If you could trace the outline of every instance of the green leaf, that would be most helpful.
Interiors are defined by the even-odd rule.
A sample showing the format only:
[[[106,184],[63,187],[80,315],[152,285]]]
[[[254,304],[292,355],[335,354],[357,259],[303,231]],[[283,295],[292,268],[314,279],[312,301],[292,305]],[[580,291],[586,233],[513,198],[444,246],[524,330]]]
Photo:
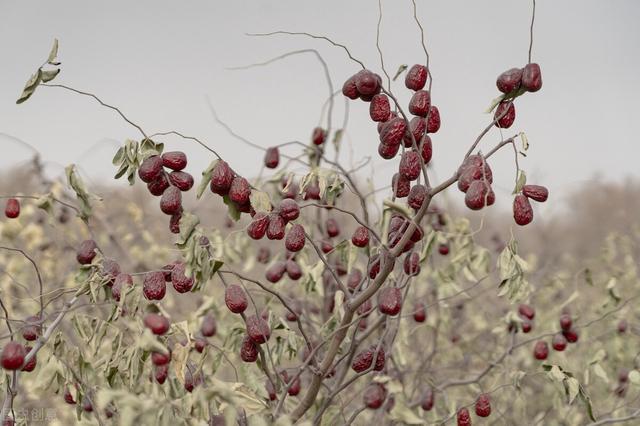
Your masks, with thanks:
[[[223,202],[227,205],[228,209],[228,214],[231,219],[237,222],[240,218],[241,213],[240,212],[237,207],[235,203],[230,200],[228,196],[224,196],[223,198]]]
[[[202,172],[202,179],[197,189],[196,195],[199,200],[211,181],[212,175],[213,170],[219,161],[218,159],[211,162],[209,166]]]
[[[57,68],[53,70],[48,70],[42,71],[42,75],[41,76],[42,82],[48,82],[52,80],[59,74],[61,70]]]
[[[527,151],[529,147],[529,144],[528,139],[525,133],[524,132],[520,132],[519,135],[522,143],[523,151]]]
[[[521,192],[524,185],[526,185],[527,178],[526,177],[526,173],[522,170],[518,170],[518,176],[516,184],[514,190],[512,194],[517,194]]]
[[[408,68],[408,65],[406,64],[401,64],[396,72],[396,73],[392,79],[392,81],[396,81],[399,76]]]
[[[52,47],[48,56],[47,63],[51,64],[52,65],[59,65],[60,63],[56,61],[57,56],[58,52],[59,43],[57,38],[55,38]]]
[[[256,212],[260,212],[269,213],[272,209],[271,201],[268,195],[264,192],[256,190],[252,190],[250,196],[250,203]]]
[[[16,102],[17,104],[21,104],[31,97],[38,85],[40,84],[42,76],[42,70],[38,69],[36,73],[32,75],[26,83],[22,93],[18,100]]]
[[[92,208],[90,200],[92,198],[100,200],[100,198],[87,192],[83,182],[76,171],[75,165],[71,164],[65,168],[68,184],[75,192],[79,202],[80,202],[79,215],[82,220],[86,222],[92,213]]]
[[[120,165],[123,162],[125,153],[124,151],[125,151],[124,147],[120,147],[114,156],[112,162],[113,165],[116,166]]]

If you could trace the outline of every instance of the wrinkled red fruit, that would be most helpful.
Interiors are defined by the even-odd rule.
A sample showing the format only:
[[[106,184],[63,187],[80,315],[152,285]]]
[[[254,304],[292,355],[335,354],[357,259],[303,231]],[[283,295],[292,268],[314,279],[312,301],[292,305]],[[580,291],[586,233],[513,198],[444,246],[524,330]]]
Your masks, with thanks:
[[[217,323],[214,316],[210,314],[206,314],[202,319],[200,330],[201,334],[206,337],[212,337],[216,335],[217,329]]]
[[[179,293],[185,293],[189,291],[193,288],[194,282],[194,278],[186,276],[186,265],[181,262],[175,265],[172,271],[171,278],[172,284],[175,290]]]
[[[338,224],[336,220],[332,218],[328,218],[326,222],[326,226],[327,234],[331,237],[335,237],[339,235],[340,233],[340,229]]]
[[[378,297],[378,308],[381,313],[392,316],[397,315],[400,311],[402,304],[402,294],[400,289],[395,287],[387,287],[380,290]]]
[[[373,121],[379,122],[383,122],[387,121],[390,115],[390,105],[388,97],[384,94],[376,94],[372,99],[370,106],[370,116]]]
[[[515,222],[519,225],[523,226],[529,224],[533,219],[533,210],[531,205],[527,197],[521,194],[515,196],[513,204],[513,215]]]
[[[426,308],[424,303],[420,302],[416,302],[414,305],[413,316],[415,321],[419,323],[421,323],[425,321],[427,316],[426,313]]]
[[[416,210],[418,210],[423,204],[428,192],[427,187],[421,184],[417,184],[412,187],[409,193],[407,202],[409,206]]]
[[[225,302],[229,310],[234,313],[241,313],[245,311],[248,305],[248,300],[244,290],[242,287],[236,284],[232,284],[227,287],[225,291]]]
[[[271,215],[269,221],[266,234],[267,234],[268,239],[273,240],[280,240],[284,238],[285,234],[285,228],[286,222],[281,216],[277,215]]]
[[[169,371],[168,366],[169,368],[168,364],[160,366],[156,366],[154,370],[154,377],[157,382],[157,383],[162,384],[165,382],[168,376]]]
[[[369,243],[369,230],[364,226],[359,226],[354,232],[351,240],[354,246],[359,247],[366,247]]]
[[[540,67],[537,63],[529,63],[524,67],[522,75],[522,87],[530,92],[535,92],[541,89],[542,85],[542,79]]]
[[[380,142],[388,146],[399,146],[403,139],[407,130],[407,126],[405,120],[400,117],[392,118],[383,124],[379,137]]]
[[[176,187],[181,191],[187,191],[191,189],[194,184],[194,180],[192,175],[188,173],[181,171],[174,171],[169,174],[169,182]]]
[[[520,304],[518,308],[518,312],[521,317],[524,317],[533,320],[535,316],[535,309],[529,305],[525,304]]]
[[[161,157],[157,155],[153,155],[145,159],[141,164],[138,169],[138,175],[143,182],[148,183],[152,181],[157,178],[159,174],[163,172],[163,161]]]
[[[143,293],[145,297],[149,300],[162,300],[166,293],[166,285],[163,272],[152,272],[146,274],[143,283]]]
[[[355,290],[359,285],[362,280],[363,276],[361,271],[357,268],[353,268],[351,272],[349,274],[347,281],[348,288],[351,290]]]
[[[304,200],[319,200],[321,199],[320,194],[320,188],[317,183],[312,183],[305,189],[304,198]]]
[[[567,345],[567,339],[561,334],[555,334],[552,340],[552,346],[554,350],[559,351],[564,351]]]
[[[125,273],[121,273],[116,276],[113,285],[111,289],[112,295],[116,301],[120,301],[123,290],[123,285],[127,285],[129,287],[133,287],[133,280],[131,275]]]
[[[171,152],[167,152],[162,155],[163,166],[175,171],[179,171],[184,169],[187,164],[187,158],[185,153],[180,151],[173,151]]]
[[[207,346],[207,342],[205,339],[201,338],[196,338],[194,342],[194,346],[195,350],[199,353],[202,353],[206,347]]]
[[[413,117],[410,121],[408,130],[406,131],[403,139],[405,148],[409,148],[413,147],[413,143],[414,139],[417,147],[420,143],[425,134],[427,127],[427,123],[424,117]]]
[[[266,233],[270,220],[268,215],[262,212],[258,212],[254,217],[252,221],[247,228],[247,233],[252,239],[257,240],[263,238]]]
[[[90,264],[95,257],[96,253],[97,246],[94,240],[85,240],[78,246],[76,258],[79,263],[83,265]]]
[[[512,68],[499,75],[496,81],[496,85],[499,91],[503,93],[507,94],[519,88],[522,82],[522,78],[523,70],[519,68]]]
[[[7,218],[16,218],[19,216],[20,212],[20,201],[14,198],[11,198],[7,200],[5,208],[5,214]]]
[[[278,261],[269,267],[265,272],[265,276],[268,281],[272,283],[276,283],[280,281],[284,275],[286,271],[286,262],[282,261]]]
[[[411,99],[409,103],[409,110],[411,114],[422,117],[426,117],[431,105],[430,93],[425,90],[420,90],[415,92]]]
[[[222,196],[227,195],[229,192],[232,182],[234,178],[234,174],[227,162],[220,160],[214,167],[212,172],[212,176],[210,185],[211,191]]]
[[[22,344],[14,341],[11,341],[6,343],[4,347],[0,356],[0,359],[2,367],[7,370],[16,370],[22,367],[22,365],[27,354],[27,352]]]
[[[472,424],[471,418],[468,409],[464,408],[462,408],[457,411],[457,426],[471,426]]]
[[[313,144],[317,145],[321,145],[325,142],[326,138],[326,134],[325,130],[319,127],[315,127],[312,133],[312,137],[311,137]]]
[[[357,99],[359,97],[359,93],[355,82],[355,76],[353,76],[348,79],[347,79],[343,85],[342,90],[343,95],[353,100]]]
[[[572,323],[572,319],[570,315],[571,314],[565,313],[561,315],[559,319],[559,323],[562,330],[566,331],[571,329]]]
[[[250,362],[254,362],[257,360],[259,351],[258,352],[258,348],[254,342],[249,336],[245,336],[241,344],[240,351],[240,356],[242,361],[250,363]]]
[[[102,265],[102,273],[110,280],[106,283],[109,285],[113,285],[115,278],[121,271],[119,264],[115,260],[111,259],[104,259]]]
[[[364,350],[354,357],[351,368],[357,373],[365,371],[371,367],[375,353],[376,353],[377,345],[373,345],[368,348]],[[384,367],[385,363],[385,352],[382,346],[378,350],[378,352],[373,370],[377,371],[381,371]]]
[[[515,120],[516,116],[515,106],[514,106],[513,102],[510,101],[506,102],[501,102],[496,109],[494,120],[497,120],[494,126],[501,128],[508,128],[512,125]]]
[[[161,173],[151,182],[147,183],[147,187],[150,193],[155,196],[159,196],[163,194],[166,189],[170,186],[170,183],[166,173]]]
[[[421,154],[424,164],[427,165],[430,161],[432,157],[433,151],[431,138],[429,136],[425,136],[425,137],[422,143],[421,150]]]
[[[239,176],[234,178],[231,184],[229,191],[229,199],[235,203],[239,205],[244,205],[249,203],[250,199],[250,195],[251,191],[249,182],[244,178]]]
[[[569,343],[575,343],[579,340],[579,335],[575,329],[569,329],[571,330],[566,330],[562,332],[562,333]]]
[[[170,323],[168,319],[162,315],[153,313],[147,313],[145,316],[143,321],[146,327],[150,329],[154,334],[159,335],[164,335],[168,331],[170,327]]]
[[[422,409],[426,411],[430,411],[433,407],[434,403],[434,394],[432,389],[428,388],[422,398],[421,407]]]
[[[400,145],[387,145],[383,143],[378,144],[378,152],[381,158],[386,159],[386,160],[393,159],[397,154],[400,148]]]
[[[182,198],[181,192],[176,186],[171,186],[165,190],[160,200],[160,208],[162,212],[168,215],[172,215],[177,213],[181,210]]]
[[[528,198],[532,199],[539,202],[545,202],[548,197],[548,190],[546,187],[538,185],[524,185],[522,189],[522,193]]]
[[[548,356],[548,352],[549,352],[547,343],[543,341],[537,341],[534,347],[534,351],[533,352],[535,359],[540,360],[545,360]]]
[[[368,70],[360,70],[355,76],[355,83],[357,90],[360,95],[368,96],[372,96],[378,93],[380,89],[380,81],[378,77],[372,72]]]
[[[27,372],[31,372],[36,368],[37,364],[37,355],[34,355],[29,361],[25,363],[21,370]],[[31,351],[32,347],[30,346],[25,346],[25,357]]]
[[[246,326],[248,335],[254,343],[259,344],[264,343],[269,340],[270,336],[270,328],[268,323],[263,319],[254,315],[246,318]]]
[[[386,388],[382,384],[376,383],[371,383],[365,390],[363,396],[363,402],[366,407],[372,409],[377,409],[381,407],[384,402],[386,398],[387,394]]]
[[[431,106],[428,114],[427,121],[428,119],[427,128],[427,133],[436,133],[439,129],[441,124],[441,120],[438,108],[435,106]]]
[[[492,205],[495,201],[495,195],[489,184],[484,182],[483,180],[474,180],[470,185],[465,195],[465,205],[472,210],[480,210],[486,205]]]
[[[445,256],[449,254],[449,246],[446,244],[440,244],[438,250],[441,255]]]
[[[293,280],[297,280],[301,278],[303,273],[301,268],[298,263],[293,260],[287,260],[286,265],[286,271],[289,278]]]
[[[298,204],[295,200],[291,199],[283,199],[279,206],[279,215],[287,222],[295,220],[299,217],[300,211]]]
[[[423,89],[426,83],[428,75],[428,70],[424,65],[414,64],[408,71],[405,77],[405,85],[408,89],[416,91]]]
[[[490,185],[493,181],[492,172],[488,163],[483,158],[481,155],[471,155],[466,158],[458,170],[458,187],[460,191],[467,192],[470,185],[474,180],[486,180]]]
[[[482,394],[478,396],[475,405],[475,410],[476,414],[480,417],[488,417],[491,413],[491,405],[490,398],[489,394]]]
[[[170,362],[171,358],[171,352],[169,351],[165,354],[166,353],[156,352],[152,352],[151,357],[152,363],[157,366],[164,365],[168,364]]]
[[[264,160],[264,164],[266,168],[272,169],[277,168],[279,164],[280,157],[279,155],[279,151],[278,147],[271,147],[266,150]]]
[[[172,215],[171,215],[169,223],[169,229],[171,233],[175,234],[179,234],[180,232],[180,221],[182,217],[183,209],[182,211],[182,207],[178,212]]]
[[[380,271],[381,266],[380,262],[379,257],[380,256],[376,255],[375,256],[371,258],[371,261],[368,268],[368,274],[370,278],[371,279],[375,279],[378,274]]]
[[[25,325],[22,331],[23,338],[28,341],[35,341],[41,333],[41,321],[39,316],[31,316],[25,319]]]
[[[529,333],[533,328],[533,323],[529,320],[523,320],[522,325],[522,329],[523,333]]]
[[[419,256],[418,252],[412,252],[405,257],[403,266],[405,274],[412,276],[418,275],[420,273]]]
[[[329,242],[325,240],[321,241],[321,249],[324,254],[327,254],[333,251],[334,248],[332,244]]]
[[[414,151],[406,151],[402,156],[399,168],[399,172],[402,177],[409,181],[416,180],[420,176],[421,170],[421,162],[419,153]]]
[[[286,237],[285,241],[285,245],[286,249],[292,252],[297,252],[303,249],[305,245],[305,232],[303,227],[299,224],[294,224],[290,229]]]

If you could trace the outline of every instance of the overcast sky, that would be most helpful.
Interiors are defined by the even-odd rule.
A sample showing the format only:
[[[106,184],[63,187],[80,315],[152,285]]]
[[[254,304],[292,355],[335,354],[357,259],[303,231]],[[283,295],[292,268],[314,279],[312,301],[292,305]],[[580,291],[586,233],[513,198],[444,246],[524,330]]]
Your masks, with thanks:
[[[91,180],[107,179],[115,172],[110,162],[119,142],[140,136],[116,115],[91,100],[58,89],[42,88],[24,105],[14,104],[26,80],[46,57],[53,38],[59,38],[62,72],[56,81],[97,94],[106,102],[114,104],[149,133],[176,130],[202,138],[242,173],[256,174],[263,154],[231,138],[213,120],[205,99],[208,95],[224,121],[248,139],[265,147],[290,140],[308,140],[328,91],[320,63],[311,55],[294,56],[269,66],[234,72],[225,68],[263,61],[296,49],[313,48],[319,50],[328,63],[335,88],[359,68],[340,50],[320,41],[291,36],[249,37],[244,33],[283,30],[322,34],[347,45],[370,69],[381,72],[375,42],[378,11],[377,1],[155,1],[78,2],[3,2],[0,6],[0,132],[20,138],[37,148],[49,163],[48,171],[58,174],[66,163],[79,162]],[[526,95],[516,101],[517,118],[508,135],[525,130],[531,144],[528,157],[520,162],[529,175],[529,182],[548,185],[554,200],[561,200],[568,190],[588,183],[597,173],[611,181],[638,176],[637,120],[639,116],[640,6],[639,1],[538,0],[532,60],[541,64],[544,84],[540,92]],[[433,137],[435,173],[440,180],[450,175],[477,134],[492,118],[482,112],[496,95],[495,77],[506,69],[527,63],[531,2],[507,0],[475,1],[418,1],[418,16],[425,27],[433,77],[432,102],[440,108],[443,128]],[[383,0],[381,44],[387,68],[393,73],[399,65],[425,62],[413,17],[411,0]],[[375,176],[378,186],[388,181],[398,164],[377,158],[377,132],[368,118],[368,104],[352,101],[347,143],[352,146],[354,162],[369,155],[375,160],[363,172]],[[509,207],[514,176],[512,151],[504,150],[493,162],[499,206]],[[212,159],[208,152],[190,141],[166,137],[168,149],[183,149],[190,157],[189,170],[197,177]],[[29,159],[29,151],[0,136],[0,166],[5,167]],[[486,152],[501,136],[493,130],[481,146]],[[393,87],[403,103],[410,98],[401,81]],[[343,112],[343,99],[339,96],[333,122],[340,122]],[[462,194],[452,191],[451,198],[461,202]],[[346,161],[350,148],[344,147]]]

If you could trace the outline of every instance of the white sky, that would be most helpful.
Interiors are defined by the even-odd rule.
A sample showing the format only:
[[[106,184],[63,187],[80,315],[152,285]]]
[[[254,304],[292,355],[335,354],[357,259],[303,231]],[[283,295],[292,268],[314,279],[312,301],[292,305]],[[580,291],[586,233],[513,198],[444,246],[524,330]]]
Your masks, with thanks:
[[[378,13],[376,1],[141,1],[86,2],[77,0],[51,3],[3,2],[0,6],[0,132],[21,138],[41,151],[53,174],[72,161],[82,164],[87,176],[93,180],[111,177],[115,171],[110,162],[119,142],[139,135],[118,117],[91,100],[56,89],[40,89],[25,105],[14,104],[27,78],[46,57],[54,36],[59,39],[62,71],[56,82],[92,92],[121,109],[150,133],[174,129],[204,139],[242,173],[254,175],[262,161],[262,153],[233,140],[212,119],[204,97],[210,97],[223,119],[242,135],[263,146],[296,139],[306,141],[319,119],[319,110],[328,93],[321,67],[312,55],[296,56],[272,65],[245,71],[229,71],[224,68],[258,62],[296,49],[317,48],[328,61],[335,88],[358,69],[341,50],[308,38],[281,36],[262,38],[246,37],[244,32],[303,31],[326,35],[349,46],[353,54],[374,70],[380,72],[375,40]],[[542,67],[544,86],[539,93],[526,95],[516,102],[517,120],[507,134],[526,131],[531,145],[528,157],[520,162],[532,182],[550,187],[550,208],[571,189],[585,184],[597,174],[613,180],[639,176],[636,121],[639,111],[638,67],[640,58],[640,1],[538,0],[533,57]],[[441,179],[450,175],[477,134],[491,118],[482,111],[497,94],[495,79],[502,70],[527,63],[531,2],[507,0],[475,1],[418,1],[419,18],[425,27],[434,78],[432,100],[440,109],[443,127],[433,138],[436,175]],[[424,62],[410,0],[383,0],[382,47],[390,74],[402,63]],[[377,132],[368,118],[368,104],[352,101],[349,134],[355,161],[370,154],[376,160],[364,171],[382,185],[394,172],[398,164],[377,158]],[[512,150],[504,150],[493,162],[499,206],[510,207],[514,174]],[[190,157],[189,171],[197,177],[213,158],[193,142],[168,137],[168,149],[184,149]],[[1,136],[0,166],[6,167],[29,158],[29,151]],[[482,146],[486,152],[501,135],[493,130]],[[404,103],[409,97],[401,81],[394,90]],[[341,121],[343,101],[340,97],[333,122]],[[462,201],[462,193],[451,192],[452,200]]]

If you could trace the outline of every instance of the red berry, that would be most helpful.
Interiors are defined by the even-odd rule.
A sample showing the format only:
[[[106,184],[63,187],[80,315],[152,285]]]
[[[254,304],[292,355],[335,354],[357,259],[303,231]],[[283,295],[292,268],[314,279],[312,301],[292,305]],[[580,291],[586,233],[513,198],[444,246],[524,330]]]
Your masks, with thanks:
[[[280,202],[279,209],[279,215],[287,222],[295,220],[299,217],[300,211],[298,204],[295,200],[291,199],[284,199]]]
[[[246,318],[246,326],[248,335],[254,343],[259,344],[264,343],[269,340],[270,336],[270,328],[268,323],[263,319],[254,315]]]
[[[252,239],[257,240],[263,238],[267,230],[270,220],[268,215],[262,212],[257,212],[252,221],[247,228],[247,233]]]
[[[533,328],[533,323],[529,320],[523,320],[522,325],[522,329],[523,333],[529,333]]]
[[[279,159],[280,159],[278,147],[271,147],[266,150],[264,159],[264,163],[265,167],[272,169],[277,168],[279,164]]]
[[[398,146],[402,141],[405,135],[407,128],[406,122],[403,118],[399,117],[395,117],[385,122],[381,130],[379,138],[380,142],[386,145],[391,146]]]
[[[304,200],[319,200],[321,199],[320,194],[320,188],[317,183],[312,183],[305,189],[304,198]]]
[[[347,79],[343,85],[342,90],[343,95],[349,98],[350,99],[354,100],[358,98],[359,94],[355,81],[355,76],[353,76],[348,79]]]
[[[539,202],[545,202],[548,197],[548,190],[546,187],[538,185],[524,185],[522,189],[522,193],[528,198],[532,199]]]
[[[382,143],[381,142],[378,146],[378,152],[381,158],[386,159],[386,160],[393,159],[397,154],[400,148],[400,145],[389,145]]]
[[[413,151],[405,151],[402,156],[399,168],[399,172],[402,177],[409,181],[416,180],[420,176],[421,170],[421,161],[420,156],[417,152]]]
[[[533,320],[535,316],[535,309],[529,305],[525,304],[520,304],[518,308],[518,312],[521,317],[524,317]]]
[[[489,205],[495,203],[495,196],[489,184],[481,180],[474,180],[470,185],[465,195],[465,205],[472,210],[481,210],[485,205]]]
[[[72,404],[72,405],[76,403],[72,394],[68,387],[65,389],[63,397],[66,403],[68,404]]]
[[[449,253],[449,246],[446,244],[440,244],[438,249],[440,254],[444,256],[448,255]]]
[[[315,127],[312,133],[312,140],[313,144],[317,145],[321,145],[325,142],[326,138],[326,131],[319,127]]]
[[[168,364],[167,364],[160,366],[156,366],[154,372],[154,377],[157,382],[157,383],[162,384],[165,382],[168,376],[169,371],[168,366],[169,368]]]
[[[194,342],[194,346],[195,350],[199,353],[202,353],[206,347],[207,346],[207,342],[205,339],[201,338],[196,338]]]
[[[421,117],[413,117],[409,123],[409,127],[404,136],[404,145],[407,149],[413,147],[413,141],[415,138],[416,146],[419,146],[420,143],[425,134],[427,127],[427,123],[425,118]]]
[[[376,345],[374,345],[364,350],[354,357],[351,368],[357,373],[363,372],[370,368],[373,362],[373,359],[377,348],[378,351],[375,364],[373,370],[377,371],[381,371],[384,367],[385,363],[385,352],[383,347],[381,345],[378,349]]]
[[[372,72],[368,70],[360,70],[355,76],[355,82],[357,90],[360,95],[369,96],[375,95],[379,92],[380,88],[380,81],[378,76]]]
[[[411,114],[422,117],[426,117],[429,110],[431,101],[429,92],[425,90],[420,90],[415,92],[410,101],[409,106],[409,110]]]
[[[154,334],[159,335],[163,335],[169,330],[170,326],[169,320],[162,315],[158,314],[151,313],[147,313],[144,318],[144,322],[145,326],[151,330]]]
[[[387,121],[390,115],[390,105],[388,97],[384,94],[376,94],[372,99],[370,106],[370,116],[373,121],[379,122],[383,122]]]
[[[562,333],[569,343],[575,343],[579,340],[579,335],[575,329],[569,329],[571,330],[566,330],[562,331]]]
[[[511,68],[498,76],[496,83],[498,90],[503,93],[507,94],[514,91],[514,90],[519,89],[522,81],[523,70],[519,68]]]
[[[529,63],[524,67],[522,75],[522,87],[531,92],[535,92],[541,89],[542,85],[542,80],[540,66],[536,63]]]
[[[163,272],[152,272],[146,274],[144,278],[143,285],[143,293],[145,297],[149,300],[162,300],[166,293],[166,285]]]
[[[428,114],[427,133],[436,133],[439,129],[441,124],[441,120],[438,108],[435,106],[431,106]]]
[[[560,326],[562,330],[566,331],[571,329],[572,323],[572,319],[570,315],[571,314],[565,313],[560,316],[559,321]]]
[[[468,409],[464,408],[462,408],[457,411],[457,426],[471,426],[472,424],[471,418]]]
[[[515,222],[519,225],[523,226],[529,224],[533,219],[533,211],[530,203],[527,197],[521,194],[515,196],[513,204],[513,214]]]
[[[618,322],[617,329],[618,333],[624,333],[627,331],[628,325],[627,321],[624,319],[623,319]]]
[[[265,276],[268,281],[272,283],[276,283],[280,281],[283,277],[286,270],[286,262],[282,261],[278,261],[269,267],[265,272]]]
[[[133,284],[133,280],[131,275],[125,273],[121,273],[116,276],[113,285],[111,289],[112,295],[116,301],[120,301],[123,289],[123,287],[125,284],[132,288]]]
[[[488,164],[481,155],[472,155],[466,158],[458,170],[458,188],[463,192],[467,192],[470,185],[474,180],[486,180],[489,184],[493,183],[493,179],[492,172]]]
[[[480,417],[488,417],[491,413],[491,405],[490,398],[489,394],[482,394],[478,396],[475,405],[475,410],[476,414]]]
[[[286,263],[286,271],[289,278],[293,280],[297,280],[301,278],[303,273],[301,268],[298,264],[298,263],[293,260],[289,259]]]
[[[537,341],[534,347],[534,357],[538,360],[545,360],[548,356],[548,346],[546,342],[542,341]]]
[[[240,356],[243,362],[254,362],[257,360],[259,352],[257,346],[251,338],[247,334],[243,339],[240,349]]]
[[[245,311],[248,305],[248,301],[245,292],[241,286],[234,284],[227,286],[225,292],[225,302],[229,310],[234,313],[241,313]]]
[[[431,160],[433,151],[431,138],[429,136],[425,136],[425,137],[422,144],[421,150],[421,154],[424,164],[427,165],[430,161]]]
[[[179,293],[184,293],[189,292],[193,288],[194,282],[193,277],[186,277],[186,265],[181,262],[175,265],[172,271],[171,278],[172,283],[175,290]]]
[[[181,171],[174,171],[169,174],[169,182],[176,187],[181,191],[187,191],[191,189],[194,184],[194,180],[192,175],[188,173]]]
[[[83,265],[90,264],[95,257],[96,253],[97,246],[94,240],[84,240],[79,246],[77,252],[76,258],[79,263]]]
[[[416,91],[423,89],[426,83],[428,75],[428,69],[423,65],[415,64],[410,68],[405,77],[405,85],[408,89]]]
[[[494,120],[497,120],[494,126],[501,128],[508,128],[512,125],[515,120],[516,116],[515,106],[514,106],[513,102],[510,101],[506,102],[501,102],[496,109]]]
[[[150,193],[155,196],[159,196],[163,194],[166,189],[170,186],[170,183],[166,173],[162,172],[152,182],[147,183],[147,187]]]
[[[305,232],[303,227],[299,224],[294,224],[291,228],[287,234],[285,241],[285,245],[286,249],[292,252],[298,252],[304,248],[305,242]]]
[[[378,255],[374,255],[376,256],[372,257],[368,268],[368,274],[371,280],[375,279],[379,272],[381,267],[379,257]]]
[[[405,257],[403,266],[405,274],[409,276],[415,276],[420,273],[419,254],[416,252],[412,252]]]
[[[245,205],[249,203],[251,190],[249,182],[245,178],[237,176],[233,180],[230,187],[229,192],[229,199],[235,203],[241,205]]]
[[[347,282],[348,288],[353,291],[354,290],[359,286],[362,279],[363,278],[362,273],[359,269],[355,268],[353,268],[351,272],[349,274]]]
[[[163,172],[163,161],[161,157],[157,155],[153,155],[145,159],[141,164],[138,169],[138,174],[141,180],[147,183],[152,181],[157,178],[159,174]]]
[[[166,354],[159,352],[152,352],[151,357],[152,363],[157,366],[161,365],[165,365],[169,363],[171,359],[171,353],[169,350]]]
[[[417,184],[412,187],[409,193],[407,202],[409,206],[416,210],[420,209],[424,202],[428,194],[428,190],[425,186],[421,184]]]
[[[4,347],[0,356],[1,363],[3,368],[7,370],[16,370],[21,368],[27,353],[24,346],[16,341],[11,341],[6,343]]]
[[[559,351],[564,351],[567,345],[567,339],[561,334],[555,334],[552,340],[552,346],[554,350]]]
[[[200,330],[201,334],[206,337],[212,337],[216,335],[217,329],[217,323],[215,317],[210,314],[206,314],[202,319]]]
[[[185,153],[180,151],[175,151],[171,152],[167,152],[162,155],[163,166],[173,170],[178,171],[182,170],[186,167],[187,163],[187,158]]]
[[[428,388],[422,398],[421,408],[426,411],[430,411],[433,407],[434,403],[434,394],[432,389]]]
[[[165,190],[160,200],[160,208],[162,212],[168,215],[173,215],[179,212],[181,208],[182,200],[182,196],[178,187],[171,186]]]
[[[421,323],[425,321],[427,316],[426,313],[426,308],[424,303],[420,302],[416,302],[414,305],[413,316],[415,321],[419,323]]]
[[[25,325],[22,330],[22,334],[24,339],[28,341],[35,341],[41,333],[41,320],[39,316],[29,316],[25,321]]]
[[[380,290],[378,297],[378,307],[381,313],[392,316],[397,315],[400,311],[402,304],[402,294],[400,289],[395,287],[387,287]]]
[[[371,300],[372,299],[366,299],[358,308],[356,312],[359,315],[366,317],[370,315],[372,313],[373,309],[373,304]]]
[[[180,221],[182,217],[183,212],[182,207],[179,211],[171,215],[169,223],[169,229],[171,233],[175,234],[179,234],[180,232]]]
[[[222,196],[227,195],[231,187],[232,182],[234,178],[234,173],[226,162],[222,160],[220,160],[213,169],[210,187],[211,187],[211,191]]]
[[[340,229],[338,224],[336,220],[332,218],[328,218],[326,222],[326,226],[327,234],[331,237],[335,237],[339,235],[340,233]]]
[[[386,388],[382,384],[376,383],[371,383],[365,390],[363,396],[363,402],[366,407],[372,409],[376,409],[380,408],[383,404],[386,398],[387,394]]]
[[[369,243],[369,230],[364,226],[359,226],[354,232],[351,240],[353,245],[357,247],[366,247]]]
[[[7,200],[5,210],[5,214],[7,218],[16,218],[19,216],[20,212],[20,204],[19,200],[14,198],[11,198]]]
[[[273,240],[280,240],[284,238],[285,234],[285,225],[286,225],[285,221],[281,216],[277,215],[271,215],[269,219],[269,224],[267,228],[267,232],[266,232],[268,239]]]
[[[82,402],[82,409],[86,412],[93,412],[93,408],[91,400],[85,395]]]
[[[321,249],[324,254],[327,254],[333,251],[334,248],[332,244],[329,242],[325,240],[324,239],[321,243]]]

